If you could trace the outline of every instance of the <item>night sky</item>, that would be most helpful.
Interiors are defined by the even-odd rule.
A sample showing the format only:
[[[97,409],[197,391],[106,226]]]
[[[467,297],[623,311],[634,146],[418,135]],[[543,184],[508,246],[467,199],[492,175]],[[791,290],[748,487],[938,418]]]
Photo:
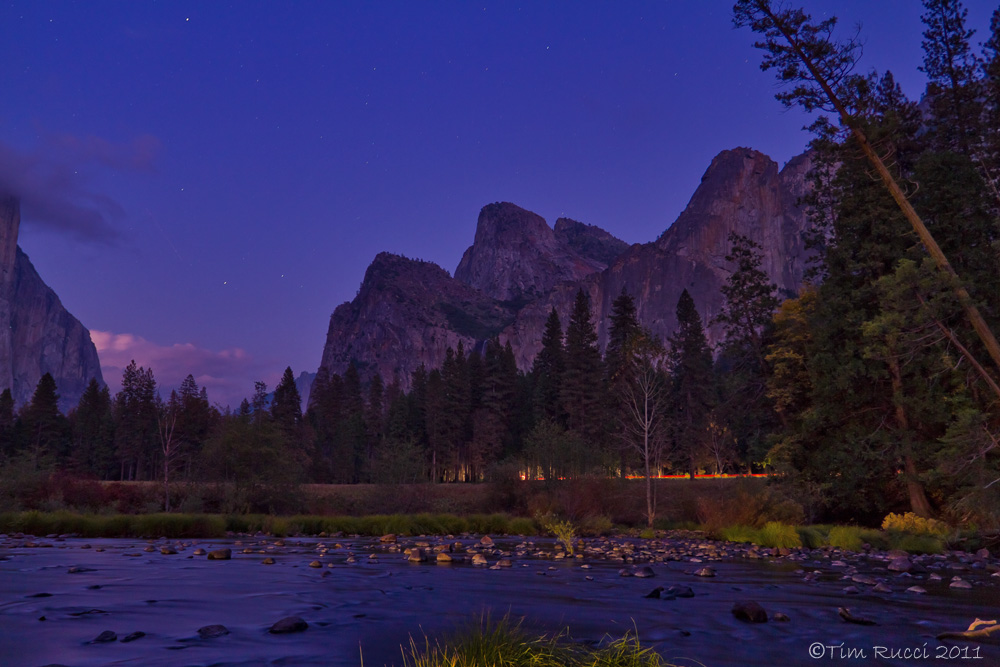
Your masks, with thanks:
[[[191,372],[216,404],[235,406],[261,378],[272,388],[285,367],[314,372],[320,361],[329,317],[337,305],[354,297],[369,261],[382,250],[436,262],[451,273],[473,237],[479,208],[493,201],[511,201],[553,222],[560,215],[600,226],[629,242],[653,241],[679,215],[714,155],[725,149],[748,145],[783,163],[805,148],[807,118],[776,103],[773,74],[760,72],[752,33],[732,26],[729,1],[460,3],[456,2],[27,2],[0,3],[0,181],[22,195],[21,247],[70,312],[92,331],[112,391],[130,358],[152,368],[164,395]],[[859,21],[866,44],[861,69],[892,70],[912,98],[922,92],[920,3],[915,0],[802,2],[816,18],[834,10],[847,33]],[[966,2],[976,45],[984,39],[995,2]]]

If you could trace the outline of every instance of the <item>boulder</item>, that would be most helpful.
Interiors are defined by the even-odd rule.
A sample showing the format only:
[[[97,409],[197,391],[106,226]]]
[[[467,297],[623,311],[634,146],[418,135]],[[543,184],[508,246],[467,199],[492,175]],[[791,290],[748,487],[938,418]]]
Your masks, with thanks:
[[[274,634],[285,634],[301,632],[305,631],[309,627],[307,622],[300,617],[296,616],[291,616],[282,619],[274,623],[269,629],[269,633]]]
[[[199,628],[197,632],[200,638],[206,639],[215,638],[230,634],[230,631],[224,625],[218,624],[213,624]]]
[[[838,610],[839,616],[846,622],[854,624],[869,626],[877,625],[875,621],[865,617],[855,616],[849,608],[840,607]]]
[[[894,572],[909,572],[913,566],[908,556],[900,556],[892,559],[888,565],[888,570]]]
[[[751,623],[766,623],[768,619],[767,614],[763,607],[758,603],[754,601],[737,601],[734,605],[731,611],[734,616],[739,620]]]
[[[208,552],[207,557],[208,560],[228,560],[232,558],[232,550],[229,548],[222,548],[224,549],[219,549]]]

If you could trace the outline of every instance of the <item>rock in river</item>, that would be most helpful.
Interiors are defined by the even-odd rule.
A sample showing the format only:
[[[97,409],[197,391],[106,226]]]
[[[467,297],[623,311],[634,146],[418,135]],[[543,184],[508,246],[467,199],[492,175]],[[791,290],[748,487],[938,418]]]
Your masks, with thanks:
[[[274,634],[284,634],[302,632],[309,628],[308,623],[298,616],[290,616],[282,619],[273,624],[269,629],[269,633]]]
[[[758,603],[754,601],[737,601],[732,608],[732,614],[738,619],[746,622],[755,623],[766,623],[768,619],[767,614],[763,607]]]
[[[218,624],[213,624],[199,628],[197,632],[199,636],[204,639],[214,638],[227,635],[231,632],[224,625]]]

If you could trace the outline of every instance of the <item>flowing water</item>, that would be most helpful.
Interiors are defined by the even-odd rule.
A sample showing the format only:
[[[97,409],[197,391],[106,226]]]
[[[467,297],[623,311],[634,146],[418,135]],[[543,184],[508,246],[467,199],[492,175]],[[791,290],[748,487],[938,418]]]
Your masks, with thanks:
[[[504,551],[513,567],[492,569],[463,564],[409,563],[404,555],[368,538],[288,539],[282,547],[265,538],[192,542],[64,538],[35,539],[0,536],[0,665],[7,667],[51,665],[402,665],[401,645],[438,638],[485,615],[523,618],[527,630],[554,632],[566,630],[573,641],[597,643],[633,632],[677,665],[804,665],[822,663],[905,665],[926,664],[1000,665],[1000,645],[936,641],[939,632],[965,629],[976,617],[993,620],[1000,616],[1000,578],[970,559],[942,558],[931,564],[940,581],[888,572],[885,560],[802,554],[797,560],[721,558],[712,562],[649,562],[653,578],[621,577],[626,563],[609,558],[612,540],[578,558],[552,559],[552,541],[499,540],[487,559],[493,565]],[[773,620],[753,625],[737,619],[730,613],[734,602],[756,600]],[[275,621],[297,615],[310,625],[304,632],[277,636],[267,631]],[[644,597],[655,587],[690,586],[695,597],[668,600]],[[892,592],[876,593],[871,586],[846,579],[857,570],[888,584]],[[139,630],[146,635],[132,642],[90,643],[106,629],[122,637]],[[209,549],[232,547],[233,560],[213,561],[192,553],[198,547]],[[847,623],[838,614],[838,606],[876,622],[869,626]],[[201,639],[197,629],[214,624],[225,625],[230,634]],[[947,584],[956,573],[974,585],[971,590],[952,590]],[[476,538],[465,536],[436,542],[477,548]],[[716,571],[712,578],[693,576],[693,571],[708,564]],[[905,591],[917,583],[928,591],[923,596]],[[161,555],[159,547],[170,544],[178,554]],[[788,622],[773,621],[778,611],[790,617]],[[861,592],[845,593],[851,584]]]

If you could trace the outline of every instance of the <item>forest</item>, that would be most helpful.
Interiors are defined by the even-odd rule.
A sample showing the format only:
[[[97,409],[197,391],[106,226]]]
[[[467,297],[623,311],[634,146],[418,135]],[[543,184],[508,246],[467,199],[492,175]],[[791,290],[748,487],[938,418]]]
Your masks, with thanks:
[[[162,396],[151,369],[130,364],[115,395],[93,380],[76,408],[63,416],[52,376],[43,376],[30,402],[16,410],[9,389],[0,395],[0,464],[6,477],[56,470],[103,480],[224,482],[236,490],[230,510],[268,511],[266,490],[301,484],[455,482],[633,476],[648,479],[665,474],[766,472],[775,488],[799,505],[807,521],[851,520],[870,523],[899,508],[954,523],[996,528],[1000,510],[1000,361],[991,332],[1000,331],[1000,10],[994,12],[986,41],[975,43],[960,1],[926,0],[922,70],[929,84],[922,100],[907,99],[890,72],[858,72],[858,41],[835,41],[836,19],[815,23],[799,10],[763,11],[753,1],[736,4],[736,23],[757,32],[765,62],[786,85],[778,99],[819,113],[813,126],[811,188],[803,203],[810,217],[813,260],[808,282],[796,297],[782,301],[761,267],[761,249],[748,238],[731,235],[724,309],[713,322],[704,322],[686,290],[677,304],[678,329],[661,341],[639,326],[634,296],[623,290],[613,305],[606,350],[600,351],[588,297],[581,290],[566,323],[552,310],[533,367],[519,372],[510,345],[492,337],[471,349],[458,345],[439,368],[420,368],[410,379],[372,377],[352,364],[342,375],[320,368],[307,406],[303,406],[290,367],[271,394],[262,382],[236,410],[219,410],[190,375],[179,388]],[[711,349],[704,330],[713,324],[725,331],[721,344]],[[651,522],[657,506],[649,485],[646,513]]]

